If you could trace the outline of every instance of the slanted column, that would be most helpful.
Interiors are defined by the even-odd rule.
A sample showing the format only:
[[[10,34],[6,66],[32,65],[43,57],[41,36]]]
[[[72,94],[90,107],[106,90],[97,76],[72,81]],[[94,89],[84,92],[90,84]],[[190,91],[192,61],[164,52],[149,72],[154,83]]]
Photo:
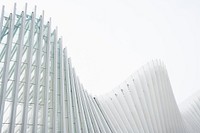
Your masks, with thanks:
[[[0,105],[0,132],[2,132],[2,126],[4,110],[5,102],[6,91],[8,83],[8,80],[9,76],[8,78],[10,64],[11,50],[13,37],[13,33],[15,18],[16,9],[16,5],[15,3],[13,14],[11,13],[9,17],[9,28],[8,26],[9,31],[7,39],[5,55],[5,60],[3,70],[3,74],[1,88]]]
[[[44,23],[43,25],[44,17],[44,13],[43,11],[43,15],[40,16],[40,27],[38,39],[38,48],[37,52],[36,65],[36,69],[35,78],[36,76],[35,80],[36,78],[35,85],[36,83],[35,87],[34,102],[35,108],[34,106],[33,121],[33,133],[37,133],[38,119],[39,103],[39,94],[40,88],[41,82],[40,84],[41,63],[42,46],[43,40],[42,40],[43,38],[43,27]]]
[[[77,103],[78,105],[80,118],[81,132],[88,133],[88,129],[85,116],[82,103],[81,99],[80,90],[81,92],[80,86],[80,82],[79,84],[78,78],[75,73],[75,71],[73,71],[74,75],[75,89],[76,89]]]
[[[48,27],[47,35],[46,48],[46,66],[45,81],[46,79],[45,83],[44,100],[45,98],[44,103],[44,115],[43,113],[44,119],[44,129],[43,127],[44,131],[42,132],[47,133],[48,133],[48,113],[49,103],[48,105],[49,97],[49,90],[50,84],[49,86],[50,76],[50,47],[51,31],[51,18],[47,25]]]
[[[59,43],[60,47],[60,59],[59,57],[60,65],[60,93],[61,97],[60,95],[61,101],[61,110],[60,108],[61,112],[61,121],[60,119],[61,123],[61,131],[62,133],[66,133],[66,131],[65,124],[66,126],[65,117],[65,98],[64,83],[64,74],[63,59],[63,52],[62,41],[62,37],[60,40],[60,45]]]
[[[67,108],[67,112],[68,120],[67,120],[68,122],[67,124],[68,128],[68,132],[70,133],[74,133],[74,122],[73,115],[72,102],[72,98],[71,94],[72,92],[70,83],[69,68],[69,64],[67,55],[67,51],[65,47],[64,52],[65,61],[64,59],[65,66],[65,71],[66,69],[65,73],[66,77],[65,81],[67,86],[66,85],[67,93],[67,103],[68,101]]]
[[[58,91],[57,86],[57,27],[56,30],[54,32],[54,41],[53,45],[54,49],[54,63],[53,61],[54,66],[54,70],[53,71],[54,73],[53,76],[54,74],[53,79],[54,79],[53,82],[54,80],[53,87],[53,132],[56,133],[57,127],[57,89]]]
[[[72,101],[72,106],[74,115],[74,119],[75,129],[76,133],[80,133],[81,132],[80,121],[78,110],[77,99],[74,80],[73,70],[71,62],[71,59],[69,59],[69,72],[70,76],[69,74],[70,80],[71,89]]]
[[[35,12],[32,12],[31,19],[30,33],[29,34],[28,51],[26,57],[27,55],[27,68],[25,74],[26,72],[25,78],[25,82],[24,103],[23,111],[22,122],[22,127],[21,131],[22,133],[26,133],[27,129],[27,123],[28,113],[29,97],[30,86],[31,78],[32,62],[33,47],[34,41],[35,24],[35,17],[36,9],[35,7]]]
[[[18,100],[18,94],[20,81],[21,67],[22,56],[24,40],[24,35],[25,21],[26,9],[27,9],[25,6],[25,12],[22,12],[22,16],[21,14],[22,19],[21,23],[22,23],[21,25],[20,34],[16,45],[19,45],[18,48],[16,60],[16,64],[15,75],[14,80],[13,93],[12,98],[13,96],[13,102],[11,112],[10,131],[8,132],[13,133],[14,133],[15,125],[16,116]]]

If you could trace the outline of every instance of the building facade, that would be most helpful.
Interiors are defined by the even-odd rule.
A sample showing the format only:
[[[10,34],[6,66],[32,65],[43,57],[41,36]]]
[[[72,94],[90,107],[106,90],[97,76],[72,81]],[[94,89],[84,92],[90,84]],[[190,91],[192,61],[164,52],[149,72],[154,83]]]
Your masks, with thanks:
[[[80,81],[71,63],[71,59],[67,55],[67,49],[62,47],[62,38],[58,37],[57,29],[51,29],[51,20],[44,22],[44,14],[40,15],[40,18],[36,17],[36,10],[29,14],[27,12],[27,6],[20,14],[16,13],[16,4],[13,12],[6,16],[3,6],[0,21],[0,133],[53,133],[143,133],[187,133],[189,130],[184,118],[189,119],[188,117],[182,117],[174,97],[165,66],[161,61],[157,60],[147,64],[136,72],[120,85],[111,92],[103,96],[93,97],[87,93]],[[198,121],[197,127],[200,126]]]

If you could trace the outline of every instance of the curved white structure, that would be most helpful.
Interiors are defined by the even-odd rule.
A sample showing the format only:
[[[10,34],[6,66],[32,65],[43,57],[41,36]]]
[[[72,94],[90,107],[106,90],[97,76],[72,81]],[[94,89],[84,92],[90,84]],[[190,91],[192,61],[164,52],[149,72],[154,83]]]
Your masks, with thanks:
[[[99,98],[98,99],[99,102],[104,111],[108,114],[110,121],[112,121],[115,128],[119,131],[124,133],[128,133],[132,132],[137,133],[185,133],[187,132],[183,121],[177,105],[175,100],[173,94],[165,67],[162,62],[158,61],[154,61],[149,63],[132,75],[124,82],[120,86],[116,88],[110,93],[106,95]]]
[[[181,106],[180,105],[181,111],[181,113],[183,117],[188,129],[189,129],[191,133],[199,133],[200,131],[200,92],[197,93],[189,98],[189,99],[186,100],[188,101],[183,102]]]
[[[4,15],[4,6],[2,9],[0,21],[0,133],[27,133],[58,133],[56,132],[65,133],[186,133],[190,130],[188,124],[198,132],[199,131],[200,123],[194,116],[199,116],[199,99],[197,99],[197,104],[192,104],[192,108],[183,111],[184,121],[175,100],[167,73],[166,69],[162,62],[157,60],[147,64],[131,76],[118,87],[108,94],[103,96],[95,97],[90,96],[84,89],[77,76],[74,69],[71,64],[71,60],[67,56],[66,48],[62,49],[62,38],[58,38],[57,33],[57,29],[51,29],[51,20],[44,22],[44,16],[36,17],[36,10],[29,15],[26,10],[16,15],[16,5],[14,11],[8,16]],[[188,111],[195,112],[190,114]]]

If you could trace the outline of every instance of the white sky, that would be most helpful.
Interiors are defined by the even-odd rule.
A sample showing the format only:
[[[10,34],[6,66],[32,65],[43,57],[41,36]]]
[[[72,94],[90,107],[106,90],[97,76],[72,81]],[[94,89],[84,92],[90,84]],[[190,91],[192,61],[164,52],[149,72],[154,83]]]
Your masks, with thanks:
[[[53,27],[58,26],[59,36],[63,35],[64,44],[68,49],[68,55],[72,57],[72,61],[78,75],[85,88],[91,93],[97,95],[105,93],[116,87],[128,77],[132,73],[152,59],[159,59],[163,60],[167,67],[175,96],[179,103],[195,92],[200,88],[200,14],[200,0],[97,0],[15,0],[1,0],[0,4],[6,6],[6,11],[8,12],[12,11],[13,3],[17,1],[17,10],[20,11],[24,9],[25,2],[28,2],[28,9],[30,12],[34,10],[34,5],[37,5],[37,14],[40,15],[44,9],[45,13],[45,19],[52,18]]]

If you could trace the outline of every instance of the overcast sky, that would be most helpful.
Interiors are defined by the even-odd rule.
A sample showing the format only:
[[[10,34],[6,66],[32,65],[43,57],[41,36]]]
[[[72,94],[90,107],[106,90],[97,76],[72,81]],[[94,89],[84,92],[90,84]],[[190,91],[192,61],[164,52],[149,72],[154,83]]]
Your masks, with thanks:
[[[25,2],[27,2],[29,12],[33,11],[35,5],[37,5],[37,15],[41,14],[43,9],[45,12],[45,18],[46,22],[51,16],[52,19],[53,27],[58,26],[59,36],[63,36],[64,45],[67,46],[69,56],[72,57],[72,62],[81,81],[89,92],[95,95],[106,93],[113,89],[126,79],[126,78],[140,67],[153,59],[160,59],[166,64],[170,79],[176,99],[179,103],[195,92],[200,89],[200,0],[97,0],[17,0],[17,10],[20,11],[24,9]],[[8,12],[12,11],[14,0],[1,0],[0,4],[6,6],[6,11]]]

